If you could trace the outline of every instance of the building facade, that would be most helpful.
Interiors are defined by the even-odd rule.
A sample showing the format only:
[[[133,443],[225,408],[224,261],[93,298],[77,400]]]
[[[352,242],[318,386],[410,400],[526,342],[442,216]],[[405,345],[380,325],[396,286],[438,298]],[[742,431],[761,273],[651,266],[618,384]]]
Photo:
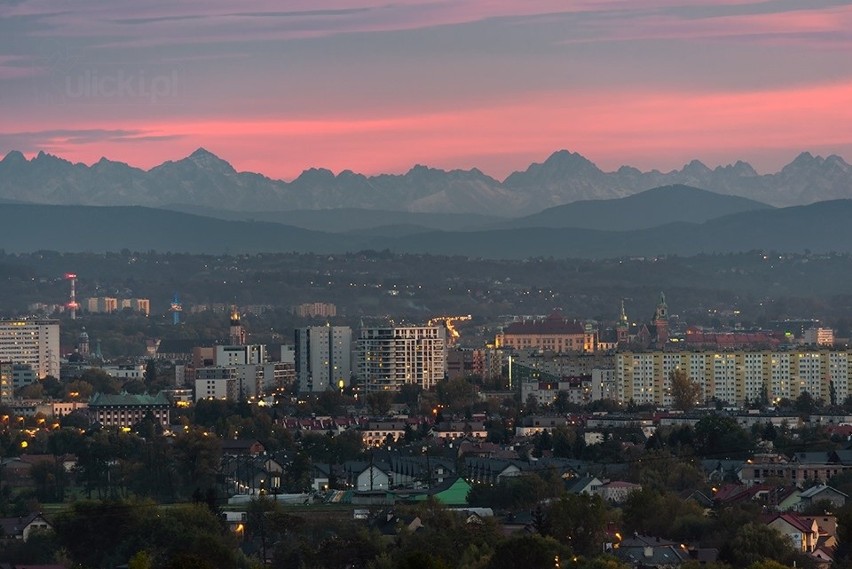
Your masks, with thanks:
[[[8,320],[0,322],[0,361],[29,365],[35,372],[40,380],[50,375],[58,379],[60,375],[59,356],[59,322],[54,320]]]
[[[410,384],[420,385],[423,389],[430,389],[445,377],[446,369],[446,333],[444,326],[389,326],[362,328],[357,344],[357,373],[368,392],[385,390],[398,391],[403,385]]]
[[[295,331],[295,361],[299,392],[320,392],[331,388],[337,389],[342,381],[344,386],[349,386],[352,372],[351,360],[352,346],[352,329],[345,326],[316,326],[300,328]]]
[[[326,318],[335,317],[337,313],[336,305],[329,303],[316,302],[312,303],[306,303],[294,306],[293,308],[293,312],[296,316],[304,318]]]
[[[112,395],[96,393],[88,403],[88,410],[93,421],[97,421],[105,427],[129,428],[139,423],[150,413],[159,424],[165,429],[169,428],[169,419],[170,403],[163,393],[155,396],[122,394]]]
[[[831,351],[827,350],[773,351],[719,351],[683,352],[624,352],[615,355],[615,381],[618,401],[622,403],[651,404],[666,407],[672,405],[670,373],[675,370],[684,370],[689,378],[702,388],[701,401],[715,400],[740,405],[748,401],[762,401],[772,404],[783,398],[794,399],[806,391],[815,398],[834,404],[844,401],[850,393],[852,351],[846,350]]]
[[[555,312],[545,319],[537,320],[526,320],[509,324],[495,339],[495,346],[499,348],[508,348],[518,350],[541,350],[559,353],[570,352],[590,353],[596,351],[596,333],[579,322],[572,320],[565,319],[560,312]]]

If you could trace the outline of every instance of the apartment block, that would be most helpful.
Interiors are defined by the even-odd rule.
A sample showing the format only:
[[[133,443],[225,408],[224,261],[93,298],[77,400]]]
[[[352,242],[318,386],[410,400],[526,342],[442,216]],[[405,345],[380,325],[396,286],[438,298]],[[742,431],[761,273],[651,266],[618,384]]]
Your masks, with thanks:
[[[617,400],[623,403],[650,404],[667,407],[672,404],[670,373],[675,370],[684,370],[689,378],[701,387],[703,401],[715,400],[740,405],[747,401],[764,400],[772,404],[783,398],[794,399],[804,391],[828,403],[840,403],[850,394],[850,351],[748,351],[723,352],[624,352],[615,355],[615,381]]]
[[[60,374],[59,363],[59,322],[54,320],[9,320],[0,322],[0,361],[28,365],[33,369],[39,379],[43,379],[49,375],[58,378]]]
[[[445,377],[446,369],[446,334],[444,326],[389,326],[365,328],[361,330],[357,345],[357,372],[368,392],[386,390],[398,391],[403,385],[410,384],[420,385],[423,389],[430,389]]]

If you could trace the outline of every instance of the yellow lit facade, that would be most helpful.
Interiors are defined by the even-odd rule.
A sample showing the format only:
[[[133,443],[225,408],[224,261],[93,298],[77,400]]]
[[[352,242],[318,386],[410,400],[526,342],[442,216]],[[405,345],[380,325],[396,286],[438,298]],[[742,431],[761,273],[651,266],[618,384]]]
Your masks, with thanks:
[[[702,387],[702,400],[707,401],[714,400],[740,405],[747,401],[764,400],[771,404],[783,398],[794,399],[805,391],[827,403],[842,403],[850,393],[850,351],[817,351],[695,352],[626,352],[617,354],[615,360],[615,380],[618,399],[621,403],[651,404],[666,407],[672,405],[670,373],[678,369],[685,371],[688,377]]]

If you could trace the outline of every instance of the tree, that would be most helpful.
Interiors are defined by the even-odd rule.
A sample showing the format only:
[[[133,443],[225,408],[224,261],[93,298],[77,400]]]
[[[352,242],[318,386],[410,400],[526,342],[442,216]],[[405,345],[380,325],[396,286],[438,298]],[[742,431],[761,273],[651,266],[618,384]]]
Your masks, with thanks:
[[[498,544],[487,569],[514,569],[520,567],[539,569],[561,566],[560,560],[570,561],[571,551],[556,540],[551,538],[533,534],[512,537]]]
[[[671,388],[672,404],[674,409],[682,411],[688,411],[694,408],[699,399],[702,395],[702,389],[700,385],[689,378],[685,370],[676,369],[669,372],[669,379]]]
[[[804,415],[812,414],[820,405],[819,401],[815,400],[813,396],[807,391],[802,391],[800,395],[796,399],[794,403],[794,407],[796,411]]]
[[[388,391],[377,391],[366,394],[365,401],[370,414],[374,416],[386,416],[390,411],[393,400],[393,394]]]
[[[589,556],[597,554],[605,540],[605,531],[607,519],[607,509],[602,499],[596,495],[580,494],[567,494],[557,501],[551,502],[545,511],[547,520],[548,534],[557,539],[566,539],[574,553]]]
[[[733,418],[714,414],[703,418],[695,425],[694,432],[696,452],[702,457],[711,458],[736,458],[748,456],[753,449],[753,442],[748,433],[741,428]]]
[[[436,389],[440,403],[450,410],[456,412],[461,411],[473,405],[477,400],[477,391],[475,386],[470,382],[463,378],[460,377],[438,382]]]
[[[720,552],[722,557],[736,567],[745,567],[768,560],[772,560],[784,563],[793,558],[794,551],[791,542],[783,535],[774,529],[762,524],[753,522],[744,525],[738,529],[729,544]]]

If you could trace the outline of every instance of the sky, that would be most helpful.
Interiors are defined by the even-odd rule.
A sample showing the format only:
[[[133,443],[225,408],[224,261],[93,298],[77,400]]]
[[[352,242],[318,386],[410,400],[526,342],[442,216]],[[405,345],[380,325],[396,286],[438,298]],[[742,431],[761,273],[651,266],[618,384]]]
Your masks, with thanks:
[[[697,158],[711,167],[746,160],[762,173],[776,171],[803,150],[822,155],[839,154],[852,163],[852,2],[813,0],[266,0],[239,2],[221,0],[110,2],[87,0],[0,0],[0,155],[18,149],[30,157],[42,151],[88,165],[104,157],[144,168],[184,157],[202,146],[238,168],[288,180],[311,166],[369,174],[404,172],[418,164],[446,169],[475,167],[500,179],[563,148],[580,153],[607,171],[624,165],[669,171]]]

